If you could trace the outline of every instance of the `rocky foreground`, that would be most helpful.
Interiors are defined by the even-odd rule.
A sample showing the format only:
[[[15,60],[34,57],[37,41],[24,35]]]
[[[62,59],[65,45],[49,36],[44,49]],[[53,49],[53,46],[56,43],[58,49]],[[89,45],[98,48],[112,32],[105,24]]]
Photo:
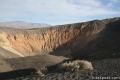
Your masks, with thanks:
[[[102,79],[107,80],[119,80],[120,78],[120,68],[119,70],[120,64],[120,59],[102,59],[104,60],[100,60],[92,61],[93,65],[95,69],[91,72],[83,71],[85,70],[75,71],[64,71],[54,70],[55,68],[52,70],[48,70],[48,72],[44,75],[46,76],[39,75],[35,73],[34,74],[34,70],[31,70],[29,74],[26,74],[26,71],[20,72],[10,73],[8,74],[12,76],[6,77],[4,77],[0,79],[1,80],[1,79],[4,80],[4,79],[7,80],[104,80]]]

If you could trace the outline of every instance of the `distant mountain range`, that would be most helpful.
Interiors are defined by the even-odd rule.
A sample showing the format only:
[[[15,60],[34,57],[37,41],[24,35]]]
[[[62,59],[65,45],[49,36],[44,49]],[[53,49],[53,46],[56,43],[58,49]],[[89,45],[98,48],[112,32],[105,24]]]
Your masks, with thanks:
[[[46,27],[50,26],[50,25],[42,23],[32,23],[21,21],[11,21],[9,22],[0,22],[0,27],[7,27],[20,28],[25,28],[23,29],[30,28],[35,28]]]

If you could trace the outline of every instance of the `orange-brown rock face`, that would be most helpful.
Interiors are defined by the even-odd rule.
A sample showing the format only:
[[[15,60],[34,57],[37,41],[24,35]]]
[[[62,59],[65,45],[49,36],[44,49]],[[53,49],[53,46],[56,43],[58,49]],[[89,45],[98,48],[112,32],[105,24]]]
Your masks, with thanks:
[[[82,49],[83,47],[91,41],[95,39],[100,35],[99,33],[105,29],[107,24],[111,22],[107,20],[102,20],[104,21],[94,21],[82,23],[71,24],[56,26],[48,28],[30,29],[19,29],[5,28],[1,28],[0,33],[0,45],[1,47],[10,51],[20,56],[25,56],[40,55],[53,53],[57,55],[65,55],[70,54],[77,51],[78,50]]]

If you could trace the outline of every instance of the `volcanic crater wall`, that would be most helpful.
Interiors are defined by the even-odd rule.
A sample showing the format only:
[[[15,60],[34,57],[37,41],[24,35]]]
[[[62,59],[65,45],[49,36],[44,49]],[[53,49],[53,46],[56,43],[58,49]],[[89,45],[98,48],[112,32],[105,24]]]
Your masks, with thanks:
[[[86,22],[80,23],[71,24],[61,25],[46,28],[42,28],[24,29],[6,28],[2,27],[1,29],[0,27],[0,47],[10,51],[22,57],[27,56],[40,55],[47,54],[62,55],[66,55],[64,56],[71,54],[80,50],[85,47],[88,43],[100,36],[101,36],[101,32],[107,27],[106,25],[112,22],[120,21],[120,20],[116,19],[112,19],[114,20],[98,20]]]

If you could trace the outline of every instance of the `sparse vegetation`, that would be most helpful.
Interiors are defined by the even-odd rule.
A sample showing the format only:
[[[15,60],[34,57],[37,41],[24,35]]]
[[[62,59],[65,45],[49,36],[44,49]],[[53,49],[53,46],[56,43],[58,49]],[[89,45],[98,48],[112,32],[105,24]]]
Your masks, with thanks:
[[[72,71],[79,70],[93,70],[93,66],[92,66],[91,62],[90,62],[83,60],[75,60],[73,61],[68,61],[67,63],[67,61],[63,63],[59,64],[59,68]]]

